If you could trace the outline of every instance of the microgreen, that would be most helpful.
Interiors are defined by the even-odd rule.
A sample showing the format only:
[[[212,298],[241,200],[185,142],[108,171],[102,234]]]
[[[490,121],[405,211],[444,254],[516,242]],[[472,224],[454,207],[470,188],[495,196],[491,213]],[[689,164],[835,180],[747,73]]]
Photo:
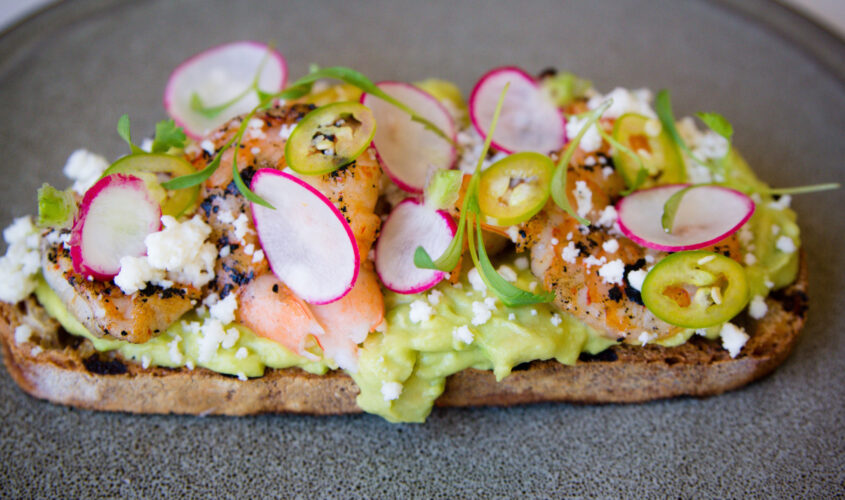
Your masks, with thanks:
[[[255,92],[260,102],[270,95],[260,89],[258,85],[261,73],[270,56],[273,46],[268,44],[267,50],[261,60],[254,76],[249,86],[232,98],[225,102],[214,106],[206,106],[199,95],[196,91],[192,92],[190,100],[190,109],[202,115],[207,118],[215,118],[228,108],[248,95],[252,92]]]
[[[143,153],[143,151],[133,143],[131,139],[130,120],[128,114],[124,114],[118,119],[117,131],[119,135],[130,147],[132,153]]]
[[[151,149],[151,153],[165,153],[172,149],[180,149],[184,148],[186,141],[186,135],[181,127],[177,126],[173,120],[164,120],[157,123],[155,127],[155,135]]]
[[[509,82],[503,89],[492,118],[490,131],[486,137],[475,170],[465,191],[457,230],[454,237],[445,251],[436,261],[432,260],[424,248],[420,246],[415,250],[414,259],[415,265],[420,268],[440,270],[446,272],[453,270],[459,262],[463,247],[464,230],[466,226],[466,220],[470,209],[469,205],[473,199],[472,193],[477,189],[480,180],[481,168],[490,146],[495,129],[504,101],[504,97],[509,87]]]
[[[674,222],[678,209],[683,198],[690,190],[701,185],[691,185],[693,186],[688,186],[674,193],[664,204],[661,222],[663,230],[667,233],[671,233],[674,226]]]
[[[627,189],[621,192],[622,196],[626,196],[637,190],[645,181],[648,175],[648,171],[645,166],[640,155],[636,153],[628,147],[615,139],[612,135],[607,133],[603,128],[599,127],[598,129],[602,138],[608,142],[612,147],[633,159],[638,164],[638,168],[636,176],[633,182],[629,185]]]
[[[371,94],[387,102],[409,114],[411,120],[421,124],[426,128],[450,143],[454,147],[458,146],[449,136],[433,123],[418,114],[412,109],[400,101],[385,93],[368,78],[359,72],[347,67],[336,66],[325,68],[317,69],[296,81],[293,85],[309,85],[321,79],[336,79],[356,87],[366,93]]]
[[[733,134],[733,128],[731,123],[723,116],[717,113],[711,112],[699,112],[695,115],[700,119],[714,132],[723,137],[730,142]]]
[[[786,188],[769,188],[758,190],[759,194],[776,195],[784,195],[803,194],[838,189],[841,187],[839,183],[825,183],[813,185],[801,186]]]
[[[669,92],[664,89],[657,93],[655,100],[655,110],[662,125],[677,146],[681,149],[691,158],[696,162],[702,165],[709,165],[694,155],[685,142],[678,131],[676,126],[671,104],[671,98]]]
[[[568,166],[573,155],[581,140],[589,128],[595,124],[603,113],[613,103],[612,99],[609,99],[599,107],[584,114],[586,121],[574,138],[568,143],[556,166],[551,183],[551,195],[556,204],[567,213],[578,220],[581,225],[589,226],[589,221],[579,215],[574,211],[569,202],[566,192],[566,183]]]
[[[55,228],[67,228],[71,226],[77,210],[77,206],[71,189],[60,191],[45,182],[38,190],[38,211],[37,226],[44,228],[50,227]]]
[[[490,146],[509,84],[506,84],[500,96],[475,170],[465,191],[457,231],[449,246],[437,260],[434,262],[422,246],[416,248],[413,261],[417,267],[440,270],[446,272],[453,270],[459,262],[463,248],[464,231],[467,230],[467,239],[471,258],[482,279],[490,290],[508,307],[512,307],[547,302],[554,297],[550,294],[537,295],[514,286],[497,273],[485,250],[481,225],[481,212],[478,201],[478,187],[483,161]],[[477,251],[472,232],[474,224],[477,241]],[[468,221],[469,213],[473,213],[473,221]]]
[[[482,228],[479,222],[480,216],[476,203],[471,209],[474,213],[476,238],[475,243],[470,235],[468,239],[470,255],[474,265],[486,286],[508,307],[515,307],[550,302],[554,297],[554,293],[546,292],[539,294],[535,294],[522,289],[505,280],[495,269],[486,252],[484,245]]]

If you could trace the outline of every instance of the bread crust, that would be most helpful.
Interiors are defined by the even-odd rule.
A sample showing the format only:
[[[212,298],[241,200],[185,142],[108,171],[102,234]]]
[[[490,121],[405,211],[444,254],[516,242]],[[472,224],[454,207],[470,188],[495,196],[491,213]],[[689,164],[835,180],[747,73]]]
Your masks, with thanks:
[[[802,252],[798,279],[791,285],[767,297],[768,314],[758,322],[744,317],[735,320],[744,326],[751,337],[739,356],[733,359],[717,343],[697,336],[679,347],[617,345],[596,356],[583,356],[573,367],[551,361],[537,361],[516,367],[511,375],[498,383],[490,371],[468,369],[448,377],[445,390],[435,405],[452,407],[489,405],[504,406],[542,402],[605,403],[631,403],[680,396],[710,396],[741,387],[770,373],[790,355],[804,322],[807,308],[807,274],[805,258]],[[340,371],[317,376],[295,368],[279,370],[269,368],[263,377],[244,381],[201,368],[193,369],[144,368],[135,363],[101,359],[77,338],[41,339],[16,344],[13,332],[27,312],[41,307],[32,299],[16,305],[0,303],[0,341],[7,370],[20,387],[30,395],[56,403],[96,410],[153,413],[245,415],[263,413],[345,414],[362,412],[355,400],[359,390],[352,379]]]

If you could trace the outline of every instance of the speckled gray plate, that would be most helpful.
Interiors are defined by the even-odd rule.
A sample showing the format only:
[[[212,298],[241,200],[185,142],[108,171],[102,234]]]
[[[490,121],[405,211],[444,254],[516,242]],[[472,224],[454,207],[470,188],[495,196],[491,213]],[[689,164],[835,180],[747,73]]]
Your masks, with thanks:
[[[628,406],[541,405],[506,409],[437,410],[425,425],[391,425],[374,416],[215,418],[105,414],[55,406],[27,397],[3,371],[0,377],[0,496],[241,497],[253,496],[384,497],[590,496],[823,497],[844,493],[845,482],[845,370],[842,193],[838,191],[796,199],[811,273],[811,307],[809,323],[792,357],[772,376],[745,389],[710,399],[683,399]],[[118,115],[129,111],[137,134],[148,133],[164,115],[160,97],[169,71],[184,58],[213,44],[240,39],[275,40],[288,59],[292,76],[301,75],[310,63],[351,65],[376,79],[414,80],[428,76],[451,77],[467,91],[479,75],[495,65],[517,64],[533,72],[552,65],[590,77],[605,92],[617,85],[672,89],[678,114],[716,109],[736,126],[736,143],[760,174],[777,186],[845,180],[845,49],[840,41],[774,3],[761,0],[731,6],[701,1],[545,2],[437,2],[385,0],[377,2],[161,2],[66,2],[39,14],[0,36],[0,139],[3,179],[0,194],[0,224],[35,210],[34,191],[45,180],[62,186],[61,166],[72,149],[84,146],[113,158],[125,148],[114,131]]]

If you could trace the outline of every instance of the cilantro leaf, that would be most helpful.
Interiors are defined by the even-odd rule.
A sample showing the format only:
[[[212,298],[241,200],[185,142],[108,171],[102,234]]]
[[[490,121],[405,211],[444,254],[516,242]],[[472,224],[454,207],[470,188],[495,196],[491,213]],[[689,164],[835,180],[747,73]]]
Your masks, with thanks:
[[[700,119],[712,130],[729,141],[731,141],[733,130],[732,124],[723,116],[717,113],[711,112],[699,112],[695,115]]]
[[[172,119],[158,122],[156,125],[155,135],[151,150],[152,153],[165,153],[172,148],[177,149],[181,149],[185,146],[186,140],[186,136],[182,128],[176,125]]]

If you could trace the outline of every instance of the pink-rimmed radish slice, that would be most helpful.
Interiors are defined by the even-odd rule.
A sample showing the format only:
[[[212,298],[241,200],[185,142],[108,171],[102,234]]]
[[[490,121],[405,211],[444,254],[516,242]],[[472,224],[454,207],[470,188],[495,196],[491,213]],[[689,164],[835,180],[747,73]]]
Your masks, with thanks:
[[[449,169],[454,164],[457,152],[451,144],[419,123],[412,120],[408,113],[373,95],[364,93],[360,101],[372,111],[377,125],[373,140],[373,144],[382,166],[389,177],[403,190],[414,193],[421,193],[425,186],[429,173],[437,169]],[[424,91],[412,85],[400,82],[381,82],[376,85],[384,92],[407,106],[442,130],[454,143],[457,133],[456,126],[450,113],[437,99]]]
[[[745,224],[754,212],[755,204],[746,194],[729,188],[710,185],[695,187],[684,194],[676,212],[672,233],[665,232],[661,222],[665,204],[672,195],[690,185],[664,185],[638,191],[621,199],[616,206],[619,228],[626,237],[643,246],[662,251],[674,252],[686,250],[693,250],[710,246],[728,237]]]
[[[73,227],[70,241],[73,266],[76,273],[102,280],[112,279],[120,270],[120,259],[127,256],[139,257],[146,254],[145,237],[161,228],[161,210],[159,205],[151,196],[143,180],[134,176],[123,174],[112,174],[101,179],[85,193],[76,222]]]
[[[382,226],[379,238],[375,247],[375,268],[381,280],[387,288],[397,293],[408,294],[418,293],[430,289],[445,277],[446,273],[435,270],[417,268],[414,263],[414,255],[417,247],[421,246],[434,258],[440,256],[449,245],[456,232],[456,226],[451,216],[443,210],[436,210],[413,199],[406,199],[396,206]]]
[[[515,67],[503,67],[491,70],[478,81],[472,91],[469,101],[469,111],[472,124],[483,138],[486,138],[501,92],[506,84],[510,84],[491,143],[497,149],[509,154],[528,151],[544,154],[560,150],[566,142],[565,117],[552,100],[542,91],[538,82],[523,70]]]
[[[258,88],[265,92],[273,93],[283,89],[287,78],[287,64],[282,54],[262,43],[251,41],[239,41],[218,46],[199,53],[179,65],[169,77],[164,94],[164,106],[170,116],[194,139],[199,139],[237,115],[248,112],[258,104],[258,97],[254,91],[248,92],[214,116],[207,116],[192,108],[192,97],[195,93],[206,107],[214,107],[230,101],[249,89],[260,67],[261,71],[258,81]]]
[[[326,304],[340,299],[352,289],[358,276],[360,260],[358,246],[352,231],[343,214],[321,193],[305,182],[289,174],[274,169],[267,168],[256,171],[250,188],[259,196],[274,206],[275,210],[253,203],[251,207],[258,236],[271,268],[277,277],[299,297],[312,304]]]

